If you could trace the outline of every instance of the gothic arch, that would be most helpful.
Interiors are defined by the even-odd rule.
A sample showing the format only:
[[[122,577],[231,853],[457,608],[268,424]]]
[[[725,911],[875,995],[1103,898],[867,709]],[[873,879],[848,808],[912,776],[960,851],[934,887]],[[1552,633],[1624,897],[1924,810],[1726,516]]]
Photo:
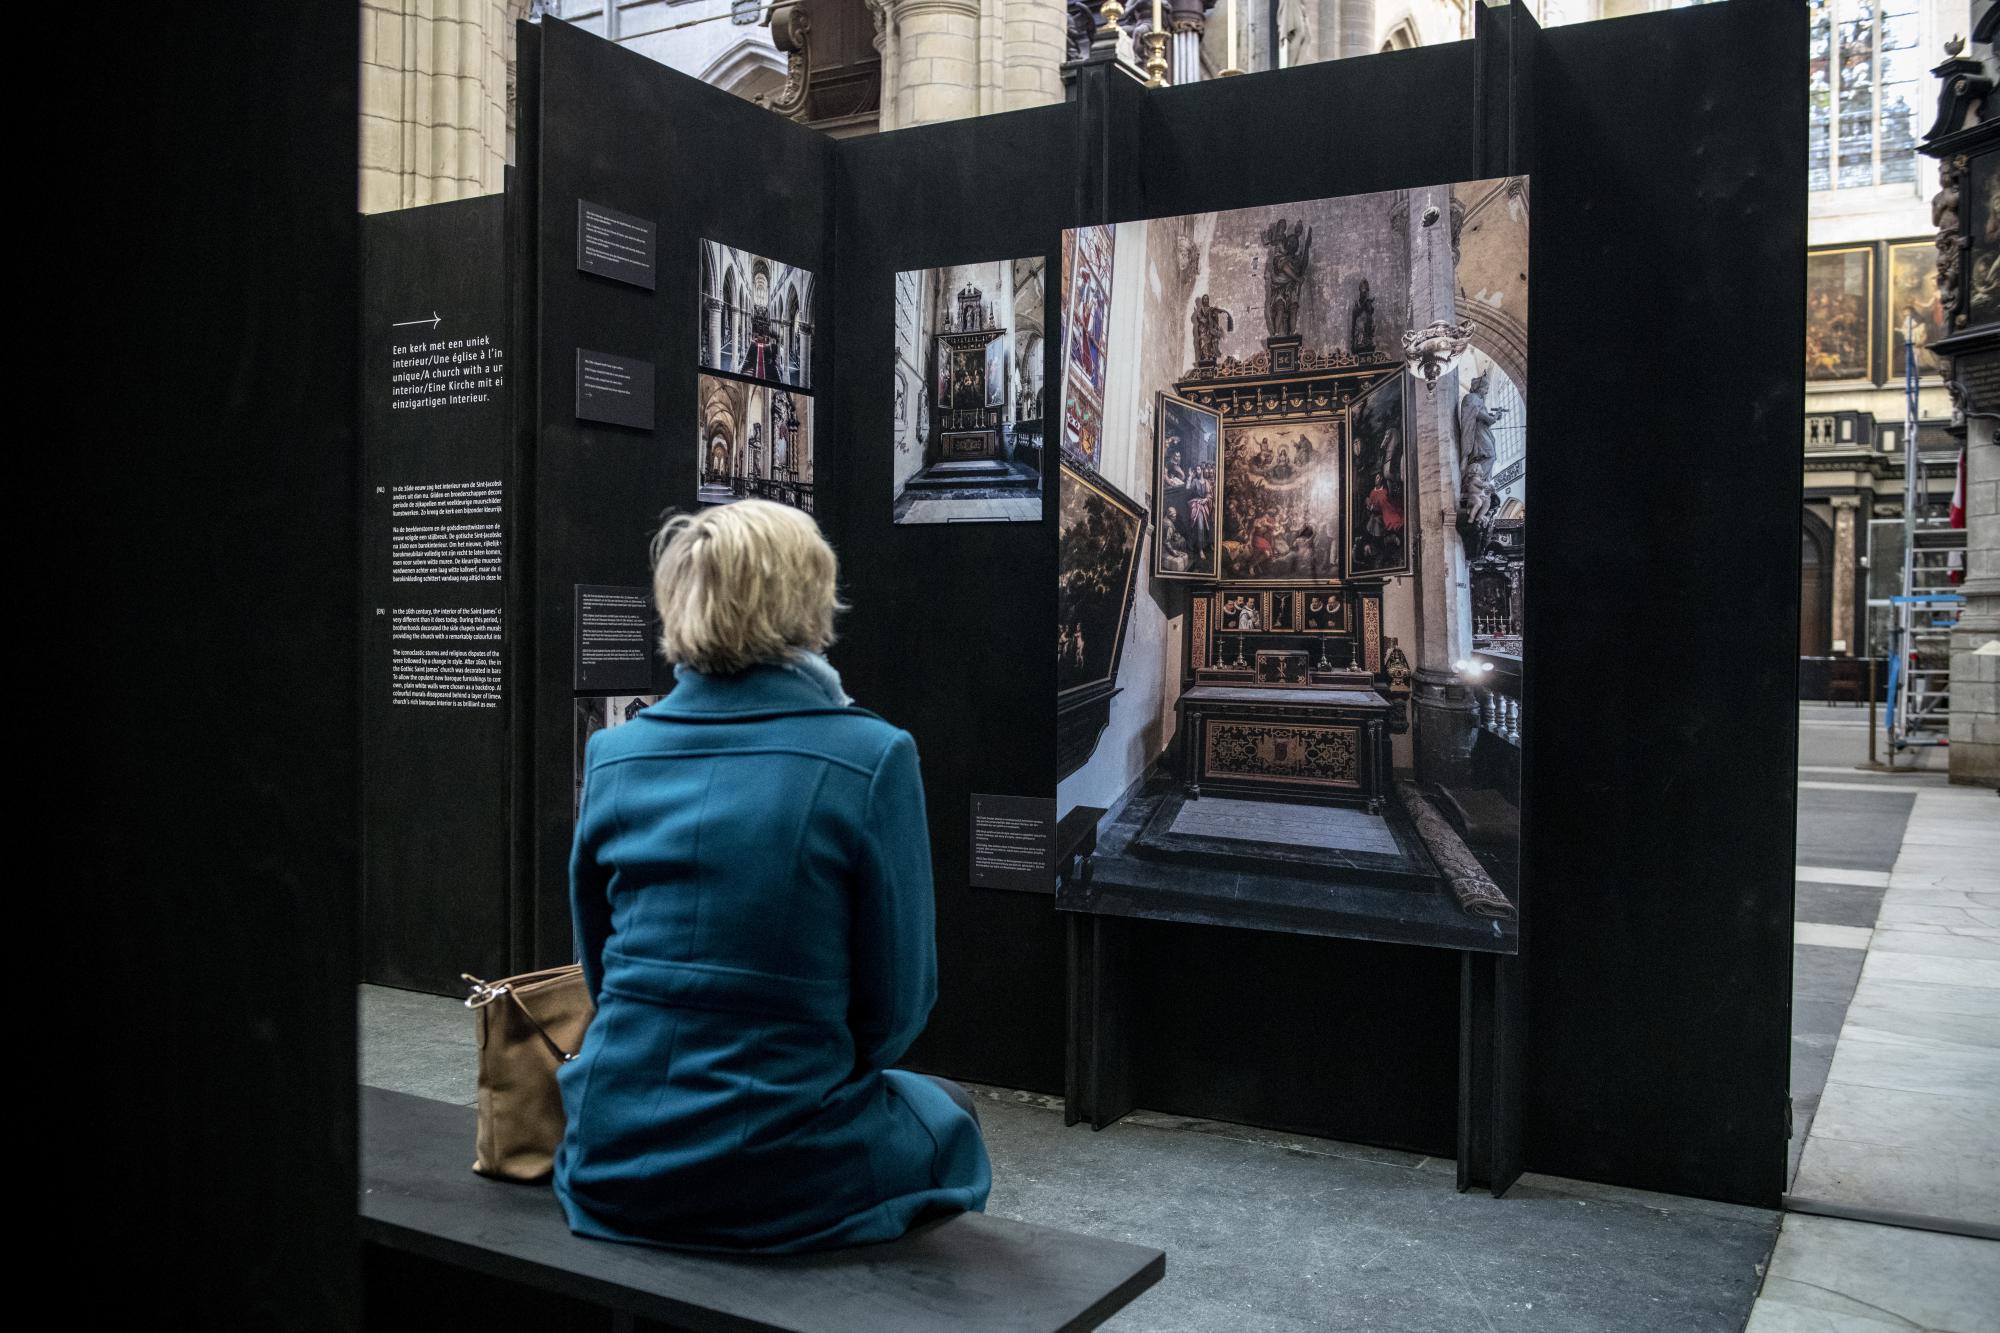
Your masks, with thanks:
[[[1829,524],[1809,508],[1802,509],[1801,594],[1799,625],[1800,656],[1830,656],[1832,635],[1832,594],[1834,582],[1839,575],[1833,560],[1833,533]]]
[[[788,75],[786,62],[770,43],[767,28],[752,28],[759,36],[745,36],[718,55],[697,77],[703,82],[723,89],[748,101],[762,95],[778,93],[784,86]]]
[[[1526,178],[1516,177],[1497,182],[1478,198],[1467,200],[1454,242],[1459,248],[1457,317],[1473,326],[1472,346],[1501,368],[1525,396],[1529,392],[1525,272],[1529,221],[1515,225],[1506,213],[1517,203],[1525,210],[1529,201]],[[1477,299],[1489,289],[1500,296],[1499,300]],[[1507,296],[1519,293],[1518,309],[1511,308]],[[1468,280],[1482,291],[1468,293]]]
[[[1379,48],[1381,52],[1410,49],[1422,44],[1415,27],[1413,18],[1406,15],[1386,33]]]

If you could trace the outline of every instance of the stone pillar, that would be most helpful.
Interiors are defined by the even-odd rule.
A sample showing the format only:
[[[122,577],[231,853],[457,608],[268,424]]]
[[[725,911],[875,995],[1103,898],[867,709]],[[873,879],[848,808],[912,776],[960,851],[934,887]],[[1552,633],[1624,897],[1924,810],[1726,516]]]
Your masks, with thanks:
[[[1419,780],[1451,787],[1465,782],[1477,726],[1476,699],[1454,666],[1471,652],[1470,579],[1464,548],[1456,529],[1459,472],[1454,421],[1460,395],[1457,371],[1446,371],[1432,389],[1418,385],[1413,392],[1413,430],[1418,466],[1414,512],[1418,528],[1416,584],[1417,646],[1414,697],[1416,720],[1415,764]],[[1410,325],[1420,329],[1436,321],[1455,322],[1455,262],[1448,219],[1450,190],[1410,191],[1396,213],[1406,229],[1410,257]],[[1440,221],[1426,226],[1423,215],[1432,203],[1441,209]]]
[[[1339,9],[1338,46],[1337,54],[1343,58],[1375,53],[1376,47],[1376,21],[1374,0],[1338,0]]]
[[[711,360],[716,364],[721,364],[723,355],[721,302],[715,298],[709,298],[704,301],[705,324],[705,341],[704,346]]]
[[[1205,22],[1202,0],[1173,0],[1167,22],[1171,36],[1168,49],[1169,67],[1168,79],[1173,86],[1180,86],[1200,81],[1202,77],[1201,56]]]
[[[1009,331],[1005,340],[1011,352],[1004,360],[1003,374],[1009,378],[1003,392],[1002,421],[1010,425],[1017,419],[1014,404],[1018,386],[1012,379],[1014,372],[1014,358],[1011,354],[1012,339],[1017,333],[1014,308],[1015,293],[1012,261],[997,261],[992,267],[995,273],[992,301],[993,317],[997,326]]]
[[[894,116],[896,128],[956,119],[979,114],[981,57],[980,0],[881,0],[891,35],[883,54],[884,108],[888,111],[888,89],[893,86],[895,95]]]
[[[529,0],[363,0],[360,13],[362,58],[360,208],[374,212],[500,191],[512,152],[514,21],[526,14]]]
[[[873,27],[872,44],[879,57],[878,130],[885,132],[899,127],[897,116],[897,72],[900,61],[897,29],[894,17],[890,10],[891,0],[862,0]]]
[[[1064,0],[1003,0],[1005,11],[1001,109],[1014,109],[1062,102],[1064,94],[1059,68],[1066,58],[1067,9]]]
[[[1967,599],[1950,639],[1949,777],[1952,782],[2000,788],[2000,449],[1993,420],[1972,417],[1967,420],[1966,575],[1960,590]]]
[[[1831,562],[1831,601],[1830,624],[1831,651],[1837,656],[1857,655],[1855,594],[1858,565],[1856,546],[1858,496],[1836,496],[1831,499],[1834,521],[1834,538]]]

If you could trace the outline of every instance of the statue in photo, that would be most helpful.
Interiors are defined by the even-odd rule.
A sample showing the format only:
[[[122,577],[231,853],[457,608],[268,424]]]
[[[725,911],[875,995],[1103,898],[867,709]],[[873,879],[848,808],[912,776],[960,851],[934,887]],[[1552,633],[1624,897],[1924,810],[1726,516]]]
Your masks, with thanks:
[[[1497,496],[1491,477],[1496,450],[1491,427],[1505,415],[1505,408],[1487,406],[1488,373],[1476,374],[1457,411],[1456,428],[1461,480],[1456,522],[1469,559],[1477,559],[1483,552],[1491,534]]]
[[[1375,337],[1375,305],[1368,280],[1362,277],[1359,284],[1359,291],[1350,316],[1350,328],[1349,351],[1358,356],[1372,353],[1376,350]]]
[[[1266,248],[1266,314],[1269,336],[1273,338],[1296,336],[1300,297],[1310,268],[1311,232],[1302,221],[1289,222],[1279,218],[1267,227],[1262,238]]]
[[[1212,304],[1208,295],[1204,293],[1197,297],[1190,317],[1196,351],[1196,364],[1200,367],[1212,367],[1217,363],[1222,331],[1233,331],[1233,317],[1229,311]]]

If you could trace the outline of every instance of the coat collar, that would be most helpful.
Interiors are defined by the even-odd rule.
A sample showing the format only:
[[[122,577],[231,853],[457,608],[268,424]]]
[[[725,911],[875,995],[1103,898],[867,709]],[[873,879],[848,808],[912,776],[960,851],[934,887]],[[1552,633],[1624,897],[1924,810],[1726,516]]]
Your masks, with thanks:
[[[675,666],[676,686],[662,700],[643,711],[648,715],[671,718],[740,719],[785,714],[850,711],[827,696],[824,688],[800,671],[783,665],[762,664],[733,675],[705,675],[685,665]]]

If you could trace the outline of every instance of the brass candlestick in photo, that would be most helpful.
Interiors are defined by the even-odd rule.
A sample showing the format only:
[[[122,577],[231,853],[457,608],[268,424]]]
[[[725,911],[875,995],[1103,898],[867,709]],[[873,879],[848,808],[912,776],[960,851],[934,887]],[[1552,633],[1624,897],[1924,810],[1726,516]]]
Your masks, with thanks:
[[[1167,86],[1168,62],[1165,53],[1167,37],[1163,24],[1162,0],[1152,0],[1152,28],[1146,35],[1148,53],[1145,63],[1148,87],[1155,88]]]

